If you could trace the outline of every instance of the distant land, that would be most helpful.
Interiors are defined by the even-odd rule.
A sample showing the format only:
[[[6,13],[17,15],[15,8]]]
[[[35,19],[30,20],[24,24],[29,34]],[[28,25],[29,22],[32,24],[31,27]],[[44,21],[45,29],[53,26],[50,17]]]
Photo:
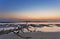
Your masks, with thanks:
[[[18,19],[0,19],[0,23],[12,23],[23,22],[60,22],[60,20],[30,20]]]

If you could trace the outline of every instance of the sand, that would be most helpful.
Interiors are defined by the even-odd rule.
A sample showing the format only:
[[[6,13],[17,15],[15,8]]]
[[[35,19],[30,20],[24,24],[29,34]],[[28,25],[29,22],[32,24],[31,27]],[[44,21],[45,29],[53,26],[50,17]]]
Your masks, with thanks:
[[[29,39],[60,39],[60,32],[28,32],[26,33],[22,34],[24,33],[20,33],[22,36],[27,37],[33,37]],[[8,33],[10,34],[0,35],[0,39],[24,39],[18,36],[13,33]]]

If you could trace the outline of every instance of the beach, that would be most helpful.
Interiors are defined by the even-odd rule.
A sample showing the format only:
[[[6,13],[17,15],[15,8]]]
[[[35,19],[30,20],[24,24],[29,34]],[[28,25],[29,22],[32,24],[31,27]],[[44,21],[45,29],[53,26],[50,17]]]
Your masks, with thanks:
[[[33,37],[28,39],[60,39],[60,32],[27,32],[25,33],[21,33],[20,32],[21,36],[28,37]],[[0,39],[25,39],[18,36],[13,33],[8,33],[10,34],[0,35]]]

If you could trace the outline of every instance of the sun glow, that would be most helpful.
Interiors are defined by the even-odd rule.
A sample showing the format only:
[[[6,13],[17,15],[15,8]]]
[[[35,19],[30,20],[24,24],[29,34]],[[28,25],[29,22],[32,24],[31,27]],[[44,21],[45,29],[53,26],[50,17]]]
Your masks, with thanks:
[[[43,20],[48,19],[60,19],[60,16],[55,15],[57,16],[53,15],[55,16],[45,16],[33,15],[21,15],[11,14],[7,15],[9,14],[5,15],[4,13],[4,15],[0,15],[0,18],[4,18],[2,17],[7,18],[12,18],[23,19],[29,19],[27,20],[31,19],[34,20],[34,19],[38,20],[45,19]]]

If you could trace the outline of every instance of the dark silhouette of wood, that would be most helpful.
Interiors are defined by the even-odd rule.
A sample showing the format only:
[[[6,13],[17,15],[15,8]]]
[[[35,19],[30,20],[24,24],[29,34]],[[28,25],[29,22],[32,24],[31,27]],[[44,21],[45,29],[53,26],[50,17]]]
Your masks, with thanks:
[[[18,33],[13,32],[14,34],[24,39],[28,39],[33,37],[25,37],[23,36]]]

